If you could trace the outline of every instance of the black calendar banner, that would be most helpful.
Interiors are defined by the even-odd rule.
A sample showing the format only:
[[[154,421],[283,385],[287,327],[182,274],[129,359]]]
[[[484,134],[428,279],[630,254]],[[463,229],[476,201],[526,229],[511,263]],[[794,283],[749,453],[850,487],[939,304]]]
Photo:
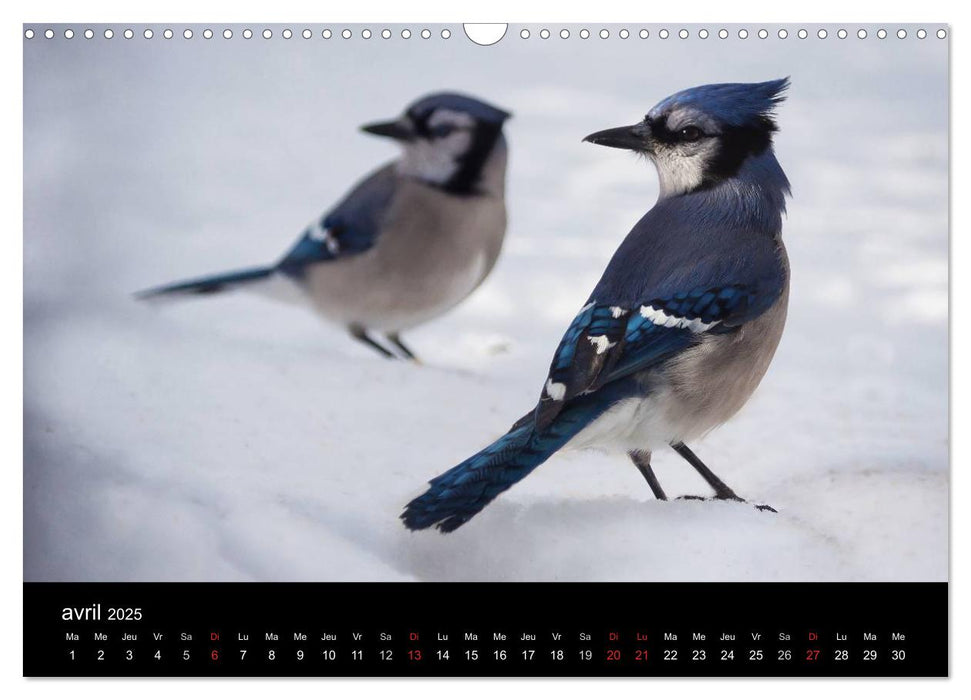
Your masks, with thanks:
[[[688,583],[496,584],[452,583],[415,584],[357,583],[169,583],[25,584],[25,676],[622,676],[795,676],[946,676],[948,672],[947,583],[819,584]]]

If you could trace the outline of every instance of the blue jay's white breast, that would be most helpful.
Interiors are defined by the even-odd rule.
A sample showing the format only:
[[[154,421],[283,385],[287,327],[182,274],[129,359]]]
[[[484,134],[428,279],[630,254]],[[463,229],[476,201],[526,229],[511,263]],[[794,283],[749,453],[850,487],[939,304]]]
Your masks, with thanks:
[[[764,314],[730,334],[707,334],[699,343],[662,366],[639,377],[644,391],[640,396],[619,401],[574,437],[566,446],[572,449],[593,448],[649,451],[700,437],[728,420],[743,407],[757,387],[768,368],[782,335],[787,312],[788,290],[787,285],[778,301]]]
[[[502,194],[486,193],[479,196],[459,197],[409,178],[402,178],[376,244],[364,253],[329,263],[312,266],[305,272],[304,283],[317,311],[332,320],[346,325],[353,324],[380,331],[401,331],[436,317],[466,298],[485,278],[494,265],[501,248],[507,220]]]

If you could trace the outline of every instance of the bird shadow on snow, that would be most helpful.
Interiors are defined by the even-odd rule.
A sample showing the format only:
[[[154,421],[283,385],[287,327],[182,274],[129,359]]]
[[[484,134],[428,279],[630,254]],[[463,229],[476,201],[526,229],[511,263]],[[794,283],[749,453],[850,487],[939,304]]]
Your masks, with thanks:
[[[609,497],[590,500],[543,500],[523,504],[499,500],[455,533],[444,535],[436,531],[408,532],[396,519],[375,530],[373,522],[355,522],[355,516],[304,503],[299,509],[304,517],[308,517],[375,556],[409,579],[433,581],[586,581],[771,580],[818,578],[818,572],[845,567],[839,552],[826,537],[778,514],[764,513],[745,503],[679,501],[640,501],[625,497]]]
[[[431,533],[405,534],[397,551],[402,565],[422,580],[483,580],[487,581],[606,580],[664,581],[693,580],[775,580],[806,575],[815,564],[831,569],[839,556],[826,538],[788,520],[785,515],[760,512],[746,503],[681,501],[640,501],[625,497],[611,497],[592,500],[547,500],[526,504],[498,503],[458,531],[447,536]]]

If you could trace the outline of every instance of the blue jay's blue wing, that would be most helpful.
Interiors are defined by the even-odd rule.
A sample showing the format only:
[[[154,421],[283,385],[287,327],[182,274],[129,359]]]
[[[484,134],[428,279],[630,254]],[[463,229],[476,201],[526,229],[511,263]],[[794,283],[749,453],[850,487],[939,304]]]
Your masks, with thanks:
[[[354,188],[341,203],[308,228],[297,242],[279,262],[277,268],[288,275],[300,277],[307,265],[332,261],[359,254],[371,248],[377,241],[395,191],[396,177],[393,165],[387,165],[369,176]]]
[[[700,341],[705,333],[728,333],[767,310],[781,293],[781,280],[770,279],[748,283],[700,285],[684,291],[655,298],[648,298],[630,308],[591,301],[584,307],[571,324],[555,353],[543,392],[535,411],[535,426],[540,432],[552,424],[571,400],[597,391],[606,385],[658,365]]]
[[[727,333],[768,310],[783,291],[787,274],[784,259],[770,222],[754,229],[749,220],[728,208],[728,214],[719,214],[706,191],[662,200],[638,222],[616,252],[584,308],[573,321],[556,351],[535,415],[538,430],[551,424],[571,399],[597,390],[612,382],[657,365],[700,341],[706,333]]]
[[[622,356],[614,360],[609,370],[597,381],[600,385],[648,368],[701,340],[703,334],[732,332],[740,325],[764,312],[778,297],[778,291],[763,288],[760,295],[758,287],[742,284],[730,284],[716,287],[699,287],[685,293],[678,293],[671,297],[653,300],[641,306],[631,315],[625,330],[624,345]]]

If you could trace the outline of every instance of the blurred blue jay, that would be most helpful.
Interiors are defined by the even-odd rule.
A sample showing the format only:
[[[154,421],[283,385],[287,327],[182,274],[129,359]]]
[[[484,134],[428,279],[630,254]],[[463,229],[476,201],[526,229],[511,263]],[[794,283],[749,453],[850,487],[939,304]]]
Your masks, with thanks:
[[[292,299],[294,291],[323,316],[346,327],[353,336],[389,358],[395,355],[371,336],[372,331],[383,333],[388,343],[406,358],[417,359],[399,338],[401,332],[439,316],[467,297],[488,276],[500,252],[507,224],[504,195],[507,148],[501,128],[510,114],[479,100],[456,94],[437,93],[416,101],[397,120],[363,126],[365,132],[393,139],[403,146],[403,156],[365,177],[335,208],[308,226],[296,243],[276,264],[209,276],[142,291],[139,298],[208,294],[242,287]]]
[[[667,500],[650,464],[651,451],[670,445],[700,473],[720,499],[741,500],[684,444],[726,421],[744,405],[766,372],[780,339],[786,316],[790,267],[780,233],[789,183],[773,152],[774,111],[788,85],[788,78],[763,83],[706,85],[679,92],[658,103],[638,124],[593,133],[583,140],[648,156],[655,164],[661,181],[658,201],[633,228],[614,255],[602,277],[557,348],[537,406],[493,444],[430,482],[430,489],[407,505],[401,517],[410,530],[437,526],[443,533],[455,530],[563,447],[593,447],[626,450],[659,500]]]

